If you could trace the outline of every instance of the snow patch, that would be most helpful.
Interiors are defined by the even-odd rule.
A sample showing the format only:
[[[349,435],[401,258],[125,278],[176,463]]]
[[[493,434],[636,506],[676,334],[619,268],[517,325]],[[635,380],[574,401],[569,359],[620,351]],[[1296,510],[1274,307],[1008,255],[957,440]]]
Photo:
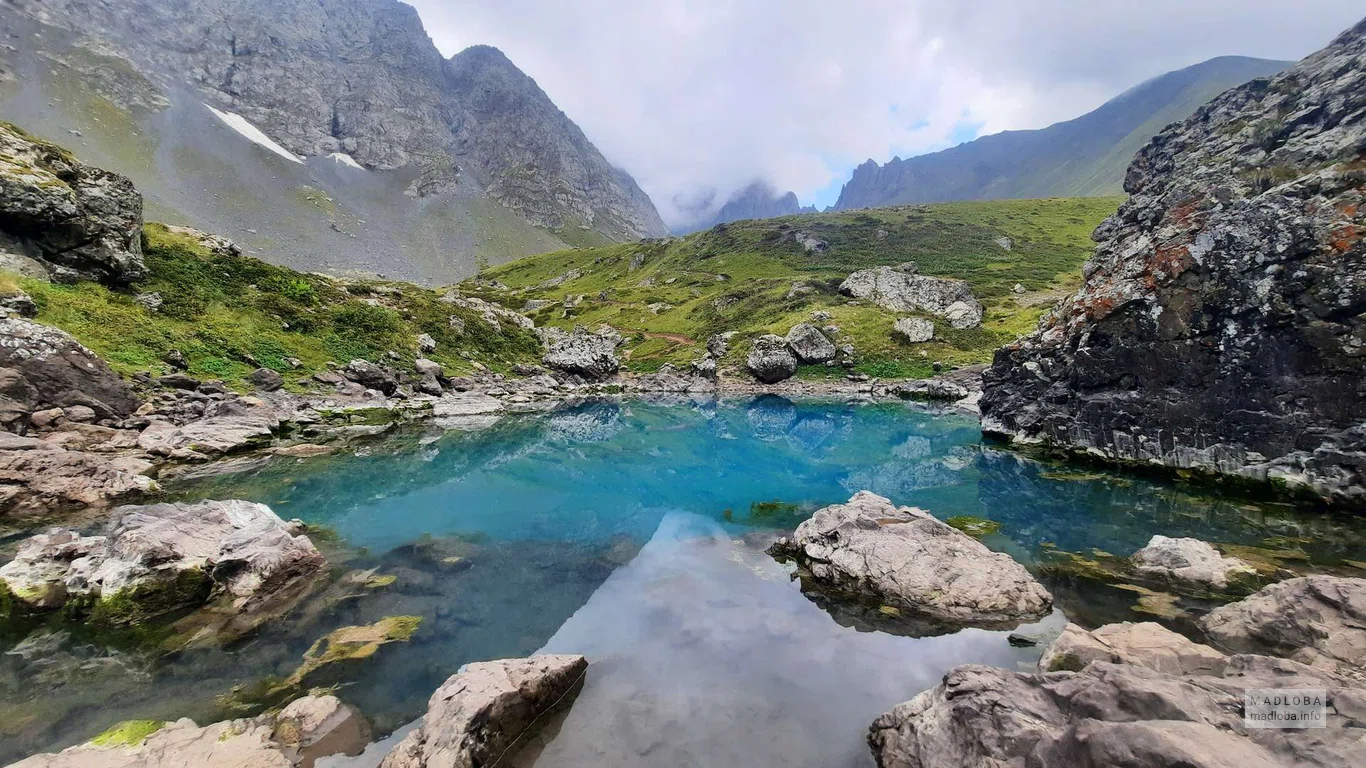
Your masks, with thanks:
[[[258,128],[243,117],[234,113],[221,111],[209,105],[205,104],[208,109],[224,123],[252,142],[280,156],[293,162],[302,164],[303,160],[278,144]]]
[[[340,152],[333,152],[327,156],[338,163],[355,169],[364,170],[364,167],[356,161],[353,157],[346,153]]]

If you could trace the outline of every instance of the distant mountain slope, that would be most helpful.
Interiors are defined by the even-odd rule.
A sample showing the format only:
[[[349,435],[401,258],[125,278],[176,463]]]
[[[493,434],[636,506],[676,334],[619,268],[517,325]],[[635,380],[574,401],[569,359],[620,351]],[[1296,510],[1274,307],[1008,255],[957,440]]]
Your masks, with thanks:
[[[684,234],[705,230],[718,224],[744,220],[763,219],[807,213],[815,213],[817,209],[813,206],[802,207],[796,195],[792,190],[780,195],[768,182],[756,181],[732,195],[714,216],[692,224],[676,228],[675,233]]]
[[[361,269],[422,281],[449,281],[472,273],[476,266],[578,243],[622,242],[667,232],[654,206],[627,173],[613,167],[531,79],[493,49],[476,48],[445,61],[428,38],[414,9],[394,0],[6,0],[0,30],[11,42],[0,54],[0,110],[7,119],[73,147],[93,160],[131,176],[165,218],[218,231],[300,269]]]
[[[881,167],[871,160],[858,167],[843,189],[835,208],[841,210],[898,204],[969,200],[1120,194],[1125,170],[1136,151],[1168,124],[1182,120],[1216,95],[1250,80],[1275,74],[1292,63],[1243,57],[1220,57],[1154,78],[1122,94],[1086,115],[1038,130],[1010,131],[984,137],[947,150],[906,159],[895,158]]]

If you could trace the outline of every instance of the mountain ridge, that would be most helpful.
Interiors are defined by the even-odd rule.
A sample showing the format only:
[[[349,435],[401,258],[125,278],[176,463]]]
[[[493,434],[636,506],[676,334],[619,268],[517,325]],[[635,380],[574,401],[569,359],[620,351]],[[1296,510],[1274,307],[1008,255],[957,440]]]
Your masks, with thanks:
[[[1134,153],[1168,124],[1184,119],[1214,96],[1250,80],[1275,74],[1293,63],[1238,56],[1222,56],[1152,78],[1125,91],[1089,113],[1036,130],[1007,131],[982,137],[941,151],[880,164],[871,159],[858,166],[842,189],[834,210],[961,200],[1011,199],[1120,194],[1125,170]]]

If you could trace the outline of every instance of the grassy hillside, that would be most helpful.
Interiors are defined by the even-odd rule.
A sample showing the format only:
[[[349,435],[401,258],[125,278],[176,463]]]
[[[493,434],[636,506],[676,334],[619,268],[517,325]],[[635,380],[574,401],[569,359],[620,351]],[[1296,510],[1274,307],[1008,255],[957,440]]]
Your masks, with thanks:
[[[1090,232],[1121,202],[1118,198],[1079,198],[906,206],[845,213],[810,214],[724,225],[688,237],[559,252],[528,257],[484,272],[479,280],[466,281],[460,290],[527,313],[540,325],[561,326],[609,324],[632,336],[627,366],[641,373],[669,362],[682,365],[701,355],[707,336],[729,330],[741,333],[726,362],[739,364],[748,348],[747,339],[768,332],[781,333],[821,309],[842,329],[838,341],[855,345],[861,372],[884,377],[926,376],[935,360],[956,366],[988,361],[994,348],[1032,329],[1041,313],[1080,279],[1079,268],[1091,252]],[[892,336],[894,314],[870,305],[852,306],[836,289],[851,270],[915,261],[923,274],[966,279],[989,312],[982,329],[958,331],[938,322],[936,340],[912,346]],[[814,237],[829,243],[825,251],[809,251],[797,240]],[[843,371],[818,367],[801,372],[809,376],[843,375]],[[566,309],[566,297],[585,297],[575,306]],[[1025,288],[1023,296],[1012,292],[1017,283]],[[1008,237],[1009,250],[997,241]],[[535,302],[555,302],[537,309]]]
[[[124,293],[93,283],[59,285],[0,273],[0,293],[20,288],[30,294],[39,308],[38,321],[65,329],[123,373],[171,371],[164,359],[173,349],[182,353],[192,376],[223,379],[233,386],[245,387],[243,378],[259,365],[281,372],[291,386],[334,363],[343,364],[357,357],[405,367],[418,356],[417,334],[428,333],[438,342],[437,350],[428,356],[454,374],[473,370],[473,360],[499,371],[539,356],[539,343],[533,334],[519,328],[494,329],[474,312],[439,301],[438,292],[403,282],[343,281],[322,275],[302,273],[248,257],[214,255],[192,238],[172,232],[157,223],[144,228],[144,245],[149,276]],[[154,312],[136,301],[137,294],[158,293],[163,304]],[[452,326],[452,316],[463,322],[463,330]]]

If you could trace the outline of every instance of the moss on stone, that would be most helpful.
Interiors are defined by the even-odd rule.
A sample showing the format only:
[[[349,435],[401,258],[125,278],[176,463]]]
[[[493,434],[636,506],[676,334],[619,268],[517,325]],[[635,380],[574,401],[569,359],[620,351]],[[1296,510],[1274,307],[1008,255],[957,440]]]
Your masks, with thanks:
[[[1064,653],[1056,656],[1051,660],[1046,671],[1049,672],[1066,671],[1079,672],[1087,665],[1074,653]]]
[[[119,723],[92,739],[91,743],[96,746],[113,748],[118,747],[138,747],[150,736],[163,728],[166,723],[155,720],[131,720]]]
[[[980,538],[987,535],[997,533],[1001,527],[999,522],[973,516],[964,515],[947,518],[944,522],[954,528],[975,538]]]
[[[209,599],[213,586],[212,581],[207,573],[199,569],[188,569],[179,573],[169,583],[149,582],[109,595],[101,596],[91,607],[90,617],[93,624],[113,627],[131,626],[174,611],[204,603]]]
[[[299,687],[308,675],[323,667],[341,662],[367,659],[374,655],[382,645],[397,642],[407,642],[421,625],[422,616],[391,616],[371,625],[342,627],[315,642],[305,654],[304,661],[284,684],[291,687]]]

